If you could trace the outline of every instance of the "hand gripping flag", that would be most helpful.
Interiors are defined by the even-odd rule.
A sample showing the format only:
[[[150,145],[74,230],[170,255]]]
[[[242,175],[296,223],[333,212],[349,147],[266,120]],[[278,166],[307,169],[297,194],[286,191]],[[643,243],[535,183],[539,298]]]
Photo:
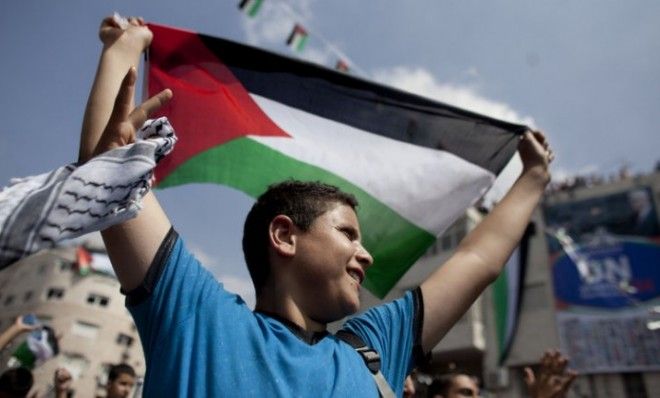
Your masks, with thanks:
[[[178,129],[180,140],[176,150],[159,164],[155,172],[160,188],[195,182],[224,184],[256,197],[271,184],[287,179],[323,181],[340,187],[358,198],[364,245],[375,257],[375,265],[368,270],[365,287],[382,298],[438,236],[487,190],[516,150],[519,137],[528,127],[500,121],[351,76],[337,71],[225,40],[150,23],[154,38],[149,52],[148,89],[150,95],[171,87],[175,97],[161,109]]]

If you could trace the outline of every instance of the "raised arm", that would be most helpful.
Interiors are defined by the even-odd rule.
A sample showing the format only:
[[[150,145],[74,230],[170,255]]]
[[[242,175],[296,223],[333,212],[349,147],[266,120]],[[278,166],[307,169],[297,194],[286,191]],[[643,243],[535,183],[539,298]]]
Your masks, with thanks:
[[[18,316],[12,324],[0,334],[0,350],[4,349],[12,340],[21,334],[35,329],[39,326],[35,325],[30,325],[26,324],[23,320],[23,316]]]
[[[527,132],[521,140],[518,148],[523,164],[523,172],[510,190],[491,212],[461,243],[453,255],[421,285],[425,309],[422,336],[422,345],[425,351],[431,350],[469,308],[487,286],[495,280],[502,270],[505,263],[518,244],[550,178],[548,166],[554,157],[543,135],[538,132]]]
[[[139,64],[141,54],[151,42],[152,34],[141,19],[130,18],[124,29],[116,18],[109,17],[103,20],[99,34],[103,47],[95,78],[85,112],[81,134],[79,157],[81,161],[86,161],[92,156],[114,147],[129,143],[134,140],[135,131],[146,118],[149,113],[171,97],[171,92],[167,91],[159,94],[153,99],[137,108],[132,112],[136,75],[135,67]],[[162,241],[170,228],[170,222],[152,193],[148,193],[143,200],[143,208],[137,217],[129,221],[101,232],[110,258],[121,285],[126,290],[131,290],[141,283]]]

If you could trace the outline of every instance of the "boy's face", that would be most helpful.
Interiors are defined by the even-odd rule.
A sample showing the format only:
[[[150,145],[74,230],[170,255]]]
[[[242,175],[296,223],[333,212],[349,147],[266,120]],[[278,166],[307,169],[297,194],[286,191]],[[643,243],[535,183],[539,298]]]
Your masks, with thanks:
[[[107,398],[127,398],[132,390],[135,383],[135,378],[127,373],[121,373],[116,379],[112,381],[108,381],[107,388]]]
[[[296,251],[296,262],[293,276],[296,281],[295,285],[302,300],[300,304],[308,316],[317,321],[325,323],[337,320],[356,312],[360,305],[359,290],[367,268],[374,262],[371,256],[362,245],[359,225],[356,214],[351,207],[343,204],[337,204],[315,219],[308,231],[297,234]]]

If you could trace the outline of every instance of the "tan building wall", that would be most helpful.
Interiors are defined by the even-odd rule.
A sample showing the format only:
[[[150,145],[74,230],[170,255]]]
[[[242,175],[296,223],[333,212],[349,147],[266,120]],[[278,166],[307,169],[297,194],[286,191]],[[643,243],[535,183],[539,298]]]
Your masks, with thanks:
[[[61,334],[59,355],[34,369],[35,382],[42,394],[52,388],[52,377],[56,368],[62,366],[68,368],[76,379],[73,386],[78,397],[91,397],[104,394],[103,386],[108,365],[125,362],[134,367],[139,375],[143,375],[145,367],[141,345],[131,317],[124,305],[124,296],[119,293],[119,284],[114,276],[98,273],[81,276],[74,268],[76,257],[75,246],[40,252],[0,272],[0,329],[6,329],[19,314],[33,313],[44,323],[54,328],[57,334]],[[4,370],[15,347],[27,337],[22,335],[0,355],[0,370]]]

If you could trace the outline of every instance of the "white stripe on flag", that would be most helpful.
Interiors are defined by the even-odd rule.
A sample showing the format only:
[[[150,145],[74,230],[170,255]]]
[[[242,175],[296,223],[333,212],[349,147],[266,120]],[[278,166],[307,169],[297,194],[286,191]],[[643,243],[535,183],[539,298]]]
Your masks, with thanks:
[[[255,140],[293,158],[326,169],[360,187],[418,226],[436,235],[443,231],[490,187],[495,177],[492,173],[453,154],[394,140],[305,112],[257,95],[250,94],[261,108],[275,123],[294,138],[250,136]]]

